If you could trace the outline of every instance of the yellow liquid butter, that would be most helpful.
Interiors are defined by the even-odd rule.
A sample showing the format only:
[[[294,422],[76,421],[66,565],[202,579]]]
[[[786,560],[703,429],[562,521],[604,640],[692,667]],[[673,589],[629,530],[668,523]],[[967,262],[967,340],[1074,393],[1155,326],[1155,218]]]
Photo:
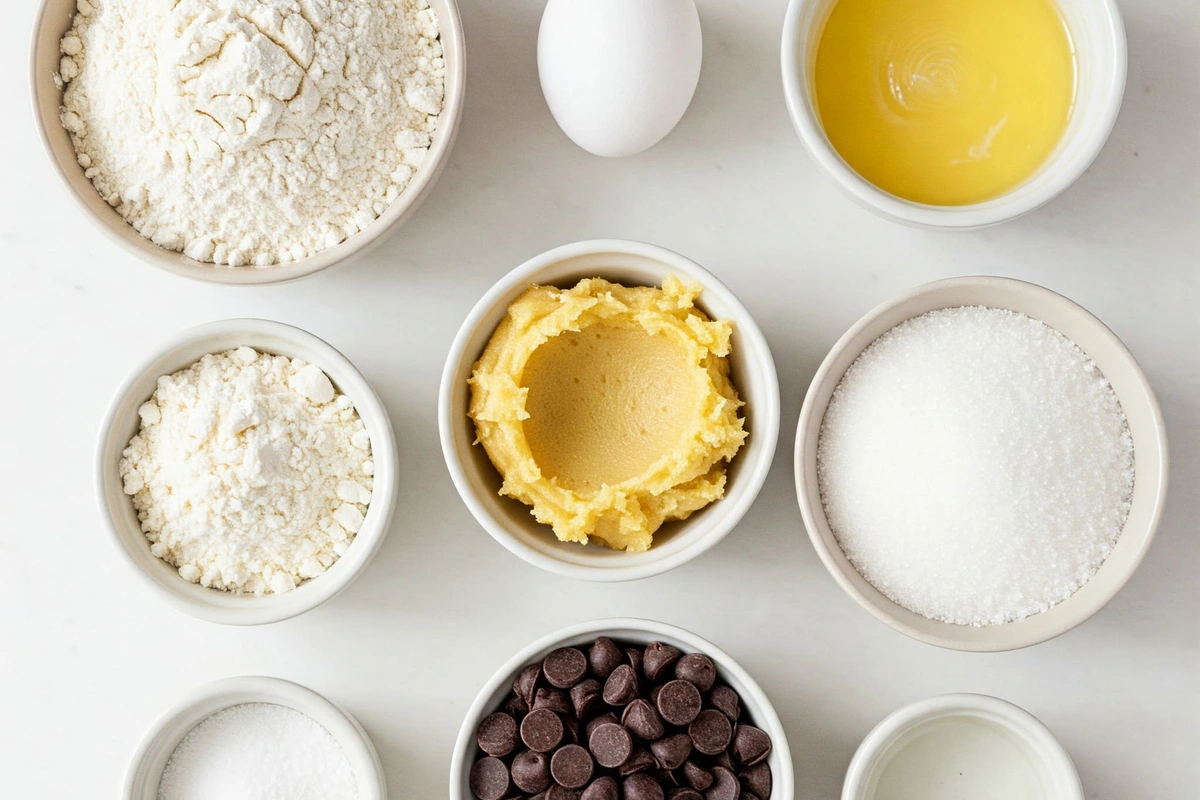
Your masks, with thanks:
[[[1075,95],[1076,60],[1068,29],[1053,0],[836,0],[818,42],[813,81],[820,122],[834,148],[857,173],[878,187],[901,198],[927,204],[949,206],[982,202],[1008,192],[1033,175],[1056,147],[1066,127]]]

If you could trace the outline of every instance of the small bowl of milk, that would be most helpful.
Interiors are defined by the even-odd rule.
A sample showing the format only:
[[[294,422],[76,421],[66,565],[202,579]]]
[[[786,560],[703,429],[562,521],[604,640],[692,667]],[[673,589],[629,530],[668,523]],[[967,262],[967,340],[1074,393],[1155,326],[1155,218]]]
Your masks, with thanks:
[[[883,720],[867,735],[850,763],[841,800],[953,800],[961,797],[976,800],[1084,800],[1082,786],[1070,757],[1048,729],[1031,714],[1010,703],[987,695],[951,694],[926,699],[900,709]]]

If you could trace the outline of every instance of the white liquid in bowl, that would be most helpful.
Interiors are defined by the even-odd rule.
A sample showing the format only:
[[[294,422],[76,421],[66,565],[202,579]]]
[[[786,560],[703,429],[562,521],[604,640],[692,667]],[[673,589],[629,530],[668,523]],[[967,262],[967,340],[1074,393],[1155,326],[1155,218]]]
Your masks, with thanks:
[[[940,717],[918,724],[902,735],[880,758],[866,793],[868,800],[1050,800],[1052,783],[1042,762],[1023,738],[1002,724],[982,717],[967,715],[952,715]]]

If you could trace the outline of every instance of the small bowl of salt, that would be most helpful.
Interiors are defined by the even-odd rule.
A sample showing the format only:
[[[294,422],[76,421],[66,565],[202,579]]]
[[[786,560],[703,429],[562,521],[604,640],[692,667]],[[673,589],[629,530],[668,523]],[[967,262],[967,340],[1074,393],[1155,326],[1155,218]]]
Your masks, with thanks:
[[[1150,545],[1165,503],[1168,464],[1165,427],[1154,393],[1130,352],[1102,322],[1075,303],[1038,285],[998,277],[965,277],[930,283],[886,302],[863,317],[835,345],[813,379],[799,418],[795,456],[798,500],[811,541],[829,572],[854,600],[887,625],[920,641],[964,651],[1004,651],[1037,644],[1066,632],[1098,612],[1130,578]]]
[[[125,776],[121,800],[189,800],[193,798],[286,797],[296,800],[385,800],[387,793],[381,762],[365,730],[348,712],[310,689],[282,679],[250,676],[225,679],[198,688],[165,713],[146,734],[134,753]]]

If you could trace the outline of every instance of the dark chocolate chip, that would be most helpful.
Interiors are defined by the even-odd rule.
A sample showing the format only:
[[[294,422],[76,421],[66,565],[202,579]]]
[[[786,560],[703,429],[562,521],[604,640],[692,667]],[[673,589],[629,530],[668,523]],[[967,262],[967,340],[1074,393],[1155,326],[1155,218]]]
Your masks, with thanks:
[[[484,752],[491,756],[505,756],[512,752],[518,740],[516,720],[509,714],[501,712],[496,712],[485,718],[480,724],[477,730],[477,743]]]
[[[709,657],[700,653],[688,653],[680,658],[675,666],[675,677],[692,683],[702,694],[712,688],[716,678],[716,670],[715,665]]]
[[[681,785],[681,781],[678,775],[673,771],[665,769],[658,769],[652,773],[656,778],[664,790]]]
[[[606,768],[615,768],[626,762],[633,752],[633,741],[631,735],[622,725],[613,723],[605,723],[593,729],[588,740],[589,748],[597,763]]]
[[[601,708],[602,701],[601,694],[602,688],[599,682],[593,679],[585,679],[570,689],[570,698],[576,717],[581,720],[591,719]]]
[[[551,779],[549,759],[545,753],[529,750],[525,750],[514,757],[511,768],[511,775],[513,783],[524,792],[532,794],[544,791],[550,786]]]
[[[571,744],[562,747],[555,752],[550,761],[550,771],[553,778],[560,786],[570,789],[578,789],[586,786],[593,776],[594,764],[592,756],[581,745]]]
[[[651,687],[647,695],[647,699],[653,706],[657,706],[657,698],[662,688],[661,684]]]
[[[620,800],[620,795],[619,786],[614,778],[610,776],[603,776],[594,780],[587,788],[583,790],[580,800]]]
[[[663,736],[665,732],[663,721],[659,713],[645,700],[638,698],[627,705],[621,719],[621,723],[635,735],[645,741],[654,741]]]
[[[730,753],[735,761],[742,766],[752,766],[764,760],[771,751],[771,740],[765,732],[755,727],[747,725],[738,725],[734,731]]]
[[[705,793],[705,800],[738,800],[741,790],[739,783],[733,772],[723,767],[717,766],[712,769],[714,779],[713,783]]]
[[[546,656],[542,665],[542,670],[548,682],[555,687],[562,689],[568,689],[584,678],[588,665],[586,656],[578,649],[569,647],[556,649]]]
[[[719,710],[727,716],[731,721],[736,723],[740,715],[740,699],[737,693],[730,687],[722,685],[713,688],[709,697],[709,702],[711,706]]]
[[[634,668],[623,663],[613,671],[605,682],[602,695],[604,701],[612,706],[625,706],[638,696],[638,680]]]
[[[688,735],[680,733],[664,737],[652,743],[650,749],[656,760],[659,767],[665,770],[674,770],[680,767],[691,753],[693,745]]]
[[[674,725],[681,726],[687,725],[693,721],[700,712],[702,703],[700,693],[692,684],[682,680],[673,680],[663,686],[657,697],[657,707],[664,720]]]
[[[746,769],[741,773],[740,778],[744,791],[765,799],[770,797],[772,789],[772,773],[769,765],[764,761]]]
[[[549,796],[549,790],[546,790],[535,795],[529,798],[529,800],[548,800]]]
[[[586,723],[585,732],[586,737],[590,739],[595,728],[601,725],[610,723],[619,725],[619,719],[614,712],[609,711],[598,716]]]
[[[541,666],[537,664],[532,664],[523,668],[518,674],[513,683],[513,691],[525,704],[527,708],[532,709],[536,690],[541,677]]]
[[[698,791],[703,791],[709,788],[713,781],[713,776],[709,771],[700,766],[692,760],[688,760],[683,764],[682,771],[685,782],[692,788]]]
[[[485,757],[478,760],[471,769],[469,783],[471,790],[479,800],[502,800],[507,794],[510,784],[508,769],[503,762],[494,757]]]
[[[743,790],[739,796],[739,800],[759,800],[759,798],[752,793],[748,792],[743,789]]]
[[[661,678],[666,678],[669,674],[669,668],[679,660],[682,654],[677,648],[657,642],[651,642],[645,649],[643,656],[643,672],[650,681],[657,681]]]
[[[551,786],[547,793],[546,800],[581,800],[581,795],[580,791],[573,789],[569,789],[556,784]]]
[[[573,710],[570,701],[566,693],[557,689],[544,687],[538,689],[532,706],[533,710],[545,708],[560,714],[569,714]]]
[[[589,666],[593,675],[603,681],[607,679],[614,669],[624,661],[624,657],[621,651],[612,640],[606,637],[599,637],[594,642],[588,653]]]
[[[668,792],[666,800],[704,800],[704,797],[697,791],[688,787],[680,787],[672,790]]]
[[[728,751],[724,751],[713,757],[710,767],[720,766],[725,768],[732,772],[736,770]]]
[[[647,749],[640,748],[635,748],[631,756],[617,769],[622,776],[626,776],[650,769],[656,766],[656,762],[654,758]]]
[[[511,694],[502,709],[518,720],[530,711],[530,707],[516,694]]]
[[[624,800],[665,800],[664,792],[658,781],[651,776],[644,773],[627,776],[624,782],[623,789]]]
[[[562,720],[553,711],[544,708],[531,711],[523,720],[520,727],[521,739],[529,749],[539,752],[549,752],[559,745],[563,738],[564,730]]]
[[[582,743],[581,739],[583,734],[582,725],[575,717],[569,715],[561,716],[564,727],[564,732],[565,738],[569,743],[578,744]]]
[[[625,655],[638,678],[640,680],[644,677],[643,666],[643,650],[638,648],[626,648]]]
[[[688,727],[688,733],[697,751],[706,755],[717,755],[729,747],[733,736],[733,727],[725,715],[714,709],[704,709]]]

